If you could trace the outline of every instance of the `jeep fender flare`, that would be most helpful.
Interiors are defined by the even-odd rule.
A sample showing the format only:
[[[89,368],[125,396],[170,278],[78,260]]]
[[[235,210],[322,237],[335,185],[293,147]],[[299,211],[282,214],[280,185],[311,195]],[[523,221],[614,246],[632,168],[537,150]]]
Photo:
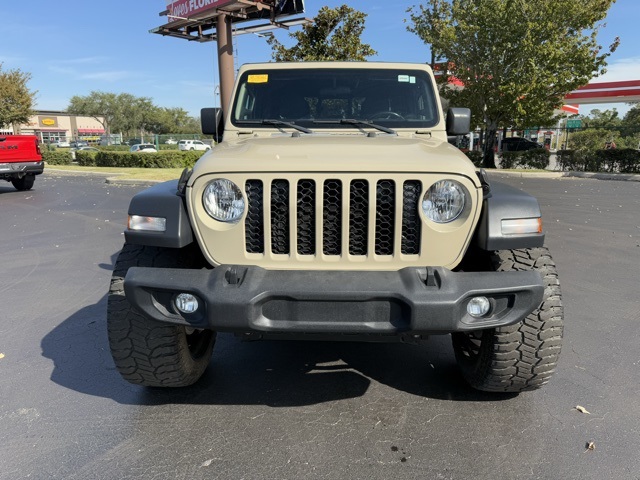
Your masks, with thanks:
[[[502,220],[541,218],[541,213],[539,204],[536,198],[518,189],[499,182],[490,181],[490,195],[485,196],[481,216],[476,230],[475,241],[479,248],[490,251],[542,247],[544,243],[545,232],[535,233],[502,235]]]
[[[127,226],[125,237],[127,243],[157,247],[182,248],[192,243],[194,238],[184,200],[178,190],[178,180],[171,180],[153,186],[135,195],[131,200],[128,212],[129,216],[133,215],[162,218],[166,219],[166,228],[164,232],[132,230]]]

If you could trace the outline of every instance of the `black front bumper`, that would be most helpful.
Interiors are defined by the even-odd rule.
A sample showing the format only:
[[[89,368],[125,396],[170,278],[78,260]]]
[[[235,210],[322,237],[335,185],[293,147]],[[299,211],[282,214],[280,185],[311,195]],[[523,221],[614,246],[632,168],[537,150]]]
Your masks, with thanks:
[[[458,273],[442,268],[407,268],[397,271],[277,271],[245,266],[221,266],[211,270],[195,270],[131,267],[126,276],[124,286],[128,300],[149,317],[161,322],[239,333],[279,334],[372,335],[427,335],[492,328],[519,322],[542,302],[544,288],[540,274],[536,272],[498,272]],[[200,308],[193,314],[179,314],[173,303],[176,295],[183,292],[195,295],[200,301]],[[467,313],[467,304],[473,296],[484,296],[490,299],[493,308],[485,318],[474,318]]]

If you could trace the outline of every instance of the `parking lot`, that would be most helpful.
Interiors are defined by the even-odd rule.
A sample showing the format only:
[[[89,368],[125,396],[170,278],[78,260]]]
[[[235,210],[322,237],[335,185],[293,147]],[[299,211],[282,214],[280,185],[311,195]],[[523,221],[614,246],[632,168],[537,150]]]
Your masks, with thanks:
[[[8,183],[0,182],[0,306],[0,479],[301,479],[469,479],[640,479],[640,182],[566,178],[519,178],[496,174],[492,176],[537,196],[543,211],[548,246],[558,265],[565,307],[565,339],[558,372],[542,390],[516,395],[483,394],[468,388],[458,373],[448,337],[433,337],[423,346],[308,342],[241,342],[231,335],[219,335],[210,367],[202,380],[193,387],[177,390],[144,389],[124,382],[114,368],[108,349],[105,321],[106,297],[112,265],[122,244],[129,199],[143,187],[106,184],[104,177],[45,171],[31,191],[18,192]],[[578,404],[591,413],[578,412]]]

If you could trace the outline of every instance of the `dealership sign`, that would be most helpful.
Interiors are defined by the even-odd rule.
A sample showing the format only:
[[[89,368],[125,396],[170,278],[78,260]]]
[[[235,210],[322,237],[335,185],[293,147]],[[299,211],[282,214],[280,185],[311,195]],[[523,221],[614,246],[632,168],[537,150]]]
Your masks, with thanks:
[[[237,0],[167,0],[167,9],[170,15],[169,20],[172,21],[177,19],[172,17],[177,17],[188,18],[192,16],[206,11],[211,9],[224,7],[237,2]]]

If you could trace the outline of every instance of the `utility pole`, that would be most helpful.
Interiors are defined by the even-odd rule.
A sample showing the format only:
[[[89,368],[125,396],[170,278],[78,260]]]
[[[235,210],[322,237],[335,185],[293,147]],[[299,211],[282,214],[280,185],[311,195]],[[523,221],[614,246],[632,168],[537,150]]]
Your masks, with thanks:
[[[217,18],[217,45],[221,101],[221,107],[226,118],[231,101],[232,92],[235,79],[234,65],[232,24],[231,19],[227,14],[220,14]]]

